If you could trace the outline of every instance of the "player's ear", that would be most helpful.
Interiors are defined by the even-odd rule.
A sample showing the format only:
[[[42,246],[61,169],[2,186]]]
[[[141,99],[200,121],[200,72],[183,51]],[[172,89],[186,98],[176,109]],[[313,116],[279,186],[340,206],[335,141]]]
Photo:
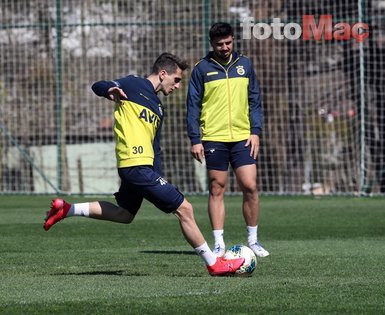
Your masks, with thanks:
[[[167,74],[167,71],[166,70],[162,70],[158,73],[160,81],[162,82]]]

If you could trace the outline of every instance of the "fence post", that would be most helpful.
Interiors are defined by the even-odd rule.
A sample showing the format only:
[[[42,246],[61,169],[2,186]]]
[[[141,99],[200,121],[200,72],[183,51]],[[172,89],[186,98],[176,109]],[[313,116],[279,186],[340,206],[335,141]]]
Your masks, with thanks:
[[[62,166],[63,168],[62,160],[63,162],[62,155],[63,157],[62,142],[63,119],[62,108],[62,50],[61,46],[62,42],[62,32],[61,9],[61,0],[56,0],[56,20],[55,24],[56,34],[56,105],[57,111],[56,116],[57,124],[56,128],[57,136],[56,134],[57,146],[57,186],[59,191],[62,191]]]
[[[365,151],[366,147],[365,140],[365,105],[366,107],[365,100],[365,66],[363,42],[359,42],[359,51],[360,73],[360,136],[360,175],[360,180],[359,194],[366,194],[366,164]],[[364,21],[363,20],[363,0],[358,0],[358,17],[360,22]]]
[[[204,42],[205,44],[203,46],[205,50],[202,55],[206,55],[210,49],[209,37],[210,19],[210,2],[209,0],[205,0],[204,9],[204,26],[205,28],[203,33],[205,38],[204,37]]]

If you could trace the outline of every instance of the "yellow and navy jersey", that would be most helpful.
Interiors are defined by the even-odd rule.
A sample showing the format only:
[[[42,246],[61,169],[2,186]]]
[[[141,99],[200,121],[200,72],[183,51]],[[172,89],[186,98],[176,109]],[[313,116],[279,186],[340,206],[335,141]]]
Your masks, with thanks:
[[[188,90],[187,103],[187,119],[188,135],[193,145],[204,141],[235,142],[247,139],[252,134],[260,134],[262,127],[263,119],[263,115],[259,85],[250,59],[234,52],[231,60],[226,66],[214,59],[213,52],[211,52],[196,64],[192,72]]]
[[[116,155],[118,168],[146,165],[154,166],[157,171],[161,173],[160,160],[160,133],[163,120],[163,108],[160,100],[157,95],[151,82],[146,79],[131,75],[126,77],[112,81],[99,81],[93,84],[92,88],[95,94],[108,98],[107,92],[109,88],[117,86],[123,90],[127,96],[127,99],[115,104],[114,117],[114,131],[116,143]]]

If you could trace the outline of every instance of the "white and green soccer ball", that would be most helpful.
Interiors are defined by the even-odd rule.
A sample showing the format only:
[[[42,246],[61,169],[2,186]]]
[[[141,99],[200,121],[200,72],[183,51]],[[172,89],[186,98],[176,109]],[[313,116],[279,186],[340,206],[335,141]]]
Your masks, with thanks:
[[[252,250],[248,247],[244,245],[235,245],[231,247],[225,252],[224,259],[244,258],[245,260],[242,266],[237,270],[235,274],[239,276],[250,276],[255,269],[257,265],[257,260],[256,256]]]

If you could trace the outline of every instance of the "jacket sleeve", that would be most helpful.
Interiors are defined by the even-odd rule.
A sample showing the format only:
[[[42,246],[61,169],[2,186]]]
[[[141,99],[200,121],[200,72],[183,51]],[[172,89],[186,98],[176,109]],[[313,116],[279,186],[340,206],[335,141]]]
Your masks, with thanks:
[[[187,125],[188,135],[190,139],[192,145],[196,144],[201,143],[200,126],[200,117],[202,106],[202,102],[204,86],[203,80],[199,70],[196,66],[192,72],[189,84],[187,99]]]
[[[249,81],[248,96],[249,106],[250,128],[251,134],[260,135],[262,130],[263,122],[263,111],[261,97],[259,84],[256,78],[256,75],[253,67],[251,63],[250,64],[251,69],[250,72]]]
[[[97,95],[101,97],[104,97],[110,99],[107,93],[110,88],[113,87],[120,87],[120,85],[119,80],[111,81],[106,81],[102,80],[104,81],[98,81],[93,84],[92,87],[93,92]]]

